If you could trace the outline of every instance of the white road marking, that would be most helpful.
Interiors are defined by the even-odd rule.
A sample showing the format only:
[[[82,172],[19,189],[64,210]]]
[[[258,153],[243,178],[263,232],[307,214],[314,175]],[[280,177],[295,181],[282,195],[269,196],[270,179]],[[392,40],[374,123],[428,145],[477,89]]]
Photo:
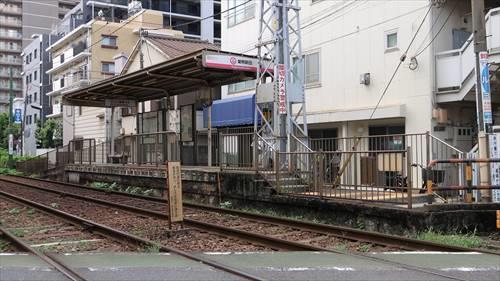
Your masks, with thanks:
[[[483,253],[475,252],[451,252],[431,251],[402,251],[400,252],[387,252],[371,253],[373,254],[377,254],[392,255],[390,254],[397,255],[480,255]]]
[[[442,271],[457,271],[466,272],[483,271],[496,271],[500,270],[500,268],[498,267],[456,267],[452,268],[441,268]]]

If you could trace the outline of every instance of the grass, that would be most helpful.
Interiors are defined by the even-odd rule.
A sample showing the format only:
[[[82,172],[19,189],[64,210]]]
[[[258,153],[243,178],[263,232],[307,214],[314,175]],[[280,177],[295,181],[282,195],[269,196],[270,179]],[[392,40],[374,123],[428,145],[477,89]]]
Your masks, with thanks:
[[[16,215],[20,213],[22,211],[18,208],[13,208],[9,210],[8,213],[14,215]]]
[[[372,244],[366,243],[367,244],[362,244],[358,247],[358,251],[361,252],[369,252],[372,247]]]
[[[24,237],[25,234],[23,230],[19,229],[15,229],[11,230],[11,231],[14,236],[20,237]]]
[[[160,246],[158,244],[154,244],[152,245],[151,245],[145,248],[144,251],[148,253],[159,253],[160,249]]]
[[[0,240],[0,252],[1,252],[7,249],[9,245],[9,242],[2,240]]]
[[[336,244],[334,248],[336,250],[342,252],[347,252],[348,250],[347,245],[343,243],[338,243],[340,244]]]
[[[462,247],[469,248],[478,248],[485,245],[486,242],[477,236],[475,232],[463,234],[443,234],[439,232],[436,232],[430,229],[417,235],[417,239],[430,241],[449,245]]]
[[[32,215],[36,212],[35,209],[31,208],[27,211],[27,214],[31,216]]]

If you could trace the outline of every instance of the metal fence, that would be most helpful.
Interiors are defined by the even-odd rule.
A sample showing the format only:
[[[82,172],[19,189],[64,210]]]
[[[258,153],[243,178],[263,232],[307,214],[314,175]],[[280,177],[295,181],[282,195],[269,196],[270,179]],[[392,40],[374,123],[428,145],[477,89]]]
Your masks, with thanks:
[[[160,132],[116,137],[113,148],[109,142],[97,143],[92,139],[74,140],[67,146],[55,150],[30,160],[18,163],[18,169],[29,174],[62,166],[67,163],[90,164],[107,164],[161,165],[168,161],[179,160],[184,165],[194,165],[207,166],[210,152],[211,164],[222,169],[237,169],[254,170],[281,194],[297,196],[314,196],[324,198],[363,200],[401,204],[411,206],[427,196],[427,179],[433,180],[434,201],[453,202],[462,200],[465,183],[465,165],[454,163],[436,163],[430,172],[426,169],[432,159],[466,159],[465,153],[434,137],[428,133],[316,139],[297,139],[292,143],[294,152],[278,152],[279,140],[262,138],[255,135],[252,128],[212,130],[210,148],[208,131],[197,131],[193,142],[181,142],[178,134],[171,132]]]

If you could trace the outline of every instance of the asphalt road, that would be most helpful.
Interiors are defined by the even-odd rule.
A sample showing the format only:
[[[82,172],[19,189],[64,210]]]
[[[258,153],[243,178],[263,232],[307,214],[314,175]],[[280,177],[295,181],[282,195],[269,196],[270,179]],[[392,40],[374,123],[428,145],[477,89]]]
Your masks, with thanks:
[[[269,280],[489,280],[500,280],[500,256],[475,253],[411,252],[377,253],[369,255],[389,261],[386,262],[331,253],[307,252],[267,253],[199,253],[214,260],[224,263]],[[59,256],[89,280],[118,280],[122,281],[143,280],[239,280],[235,276],[176,255],[165,253],[144,254],[128,253],[97,253],[93,254],[76,254]],[[62,275],[33,256],[22,254],[0,254],[0,280],[66,280]],[[414,270],[415,266],[435,274]]]

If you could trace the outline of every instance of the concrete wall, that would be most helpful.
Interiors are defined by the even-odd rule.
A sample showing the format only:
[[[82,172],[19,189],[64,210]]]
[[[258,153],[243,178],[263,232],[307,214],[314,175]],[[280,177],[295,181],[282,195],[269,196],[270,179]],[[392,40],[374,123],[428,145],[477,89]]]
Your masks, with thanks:
[[[301,16],[303,53],[320,52],[320,83],[306,87],[306,107],[310,124],[327,123],[333,125],[339,122],[360,121],[360,127],[368,119],[383,90],[397,65],[401,56],[415,33],[429,5],[429,1],[375,1],[350,3],[345,1],[320,1],[313,4],[309,1],[301,2]],[[399,118],[405,120],[406,132],[424,132],[431,129],[431,118],[433,87],[433,51],[428,47],[418,58],[418,67],[415,71],[408,69],[409,58],[401,67],[380,105],[380,109],[376,112],[375,119],[390,119]],[[239,52],[254,53],[253,47],[257,41],[259,9],[258,1],[254,18],[229,28],[223,16],[222,32],[223,40],[222,49]],[[420,43],[424,42],[432,24],[431,17],[428,17],[408,54],[410,56],[415,54]],[[390,51],[385,50],[385,32],[397,29],[398,35],[398,49]],[[372,82],[368,86],[360,84],[359,78],[362,73],[370,73]],[[312,23],[335,10],[334,14],[317,23]],[[223,97],[228,97],[227,88],[223,90]],[[223,2],[222,10],[228,9],[227,3]]]

